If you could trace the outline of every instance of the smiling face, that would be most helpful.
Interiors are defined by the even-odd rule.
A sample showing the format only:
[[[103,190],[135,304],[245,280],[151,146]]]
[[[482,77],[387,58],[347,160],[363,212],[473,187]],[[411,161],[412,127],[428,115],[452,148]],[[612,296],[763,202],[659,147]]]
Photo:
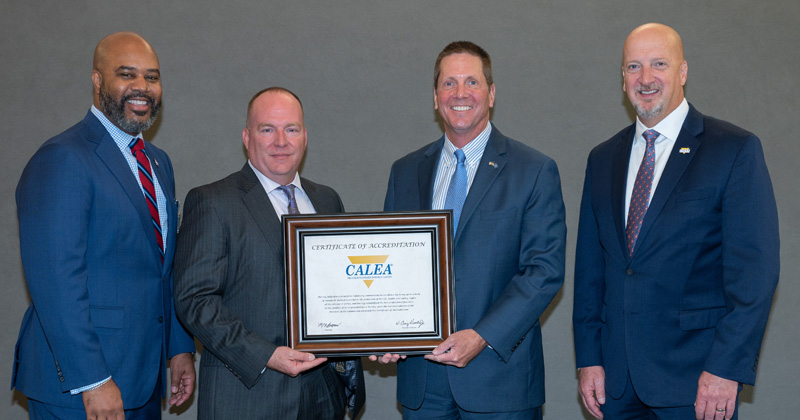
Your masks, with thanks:
[[[486,126],[489,120],[490,110],[494,105],[495,89],[494,84],[488,86],[482,67],[481,59],[477,56],[466,53],[459,53],[446,56],[441,61],[441,69],[434,93],[434,106],[438,111],[444,122],[447,137],[455,145],[460,148],[476,137]]]
[[[307,134],[304,124],[302,107],[296,98],[284,91],[267,91],[253,100],[251,108],[248,114],[246,128],[242,131],[243,142],[248,154],[250,161],[257,170],[272,180],[282,185],[287,185],[293,180],[302,160],[307,143]]]
[[[622,72],[624,81],[623,88],[642,122],[648,127],[653,127],[680,105],[684,98],[683,87],[686,83],[688,66],[683,57],[682,43],[678,34],[671,28],[658,24],[647,24],[636,29],[628,36],[623,49],[623,63]]]
[[[128,134],[135,135],[148,129],[156,120],[160,111],[162,90],[158,58],[150,45],[141,37],[132,33],[116,33],[107,37],[100,42],[95,52],[94,67],[92,78],[94,89],[94,105],[101,110],[112,123]]]

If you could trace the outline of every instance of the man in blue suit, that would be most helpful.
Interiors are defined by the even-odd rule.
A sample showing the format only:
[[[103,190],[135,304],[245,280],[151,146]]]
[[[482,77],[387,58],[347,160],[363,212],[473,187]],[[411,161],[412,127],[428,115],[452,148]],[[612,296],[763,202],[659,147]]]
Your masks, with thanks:
[[[637,121],[594,149],[589,156],[581,206],[576,257],[573,322],[580,394],[587,409],[595,418],[622,419],[736,419],[737,396],[742,384],[754,384],[759,351],[779,274],[779,242],[776,203],[759,139],[755,135],[724,121],[704,116],[685,100],[683,91],[688,69],[679,35],[671,28],[658,24],[647,24],[635,29],[628,37],[623,48],[623,89],[637,112]]]
[[[172,296],[172,269],[178,220],[171,162],[165,153],[140,138],[156,119],[161,105],[161,84],[158,58],[150,45],[137,34],[126,32],[109,35],[96,46],[93,65],[94,104],[82,121],[46,142],[30,160],[16,189],[21,255],[31,303],[23,319],[15,355],[12,385],[28,397],[31,419],[85,419],[160,418],[167,359],[172,371],[170,404],[180,405],[188,399],[194,389],[193,341],[176,320]]]
[[[398,362],[398,395],[405,419],[541,419],[544,397],[544,369],[539,318],[563,283],[566,227],[558,170],[553,160],[525,145],[504,136],[489,120],[495,94],[489,55],[480,47],[470,42],[459,41],[449,44],[436,59],[434,79],[434,105],[444,122],[445,136],[398,160],[392,167],[384,208],[388,211],[454,209],[454,281],[457,331],[427,355],[407,358]],[[399,355],[382,356],[382,362],[397,360]]]

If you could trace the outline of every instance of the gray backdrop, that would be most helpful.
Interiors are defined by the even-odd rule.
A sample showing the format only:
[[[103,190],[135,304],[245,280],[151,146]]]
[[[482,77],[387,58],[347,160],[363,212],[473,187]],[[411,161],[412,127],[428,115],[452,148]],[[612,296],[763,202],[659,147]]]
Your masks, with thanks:
[[[529,144],[556,159],[561,172],[569,232],[566,283],[543,318],[547,388],[546,419],[584,419],[577,397],[571,330],[572,277],[577,219],[586,158],[591,148],[632,122],[632,114],[621,88],[620,66],[622,41],[635,26],[653,20],[671,25],[683,36],[689,68],[686,95],[700,111],[733,122],[758,134],[762,139],[779,206],[782,246],[782,274],[762,351],[757,387],[745,387],[740,407],[743,419],[796,419],[799,408],[796,379],[800,374],[796,353],[798,341],[797,304],[800,300],[799,253],[797,166],[800,154],[797,138],[798,91],[800,2],[793,0],[676,1],[659,3],[584,0],[479,2],[475,1],[314,1],[302,2],[226,1],[0,1],[0,56],[3,62],[0,80],[0,141],[2,146],[0,221],[0,383],[8,381],[20,319],[29,301],[20,264],[14,190],[24,165],[42,142],[82,119],[91,103],[90,71],[94,46],[104,35],[121,30],[138,31],[153,44],[161,60],[165,105],[159,124],[146,137],[171,155],[175,169],[178,197],[182,199],[191,187],[210,182],[240,169],[244,161],[241,137],[247,100],[259,89],[276,84],[293,89],[304,101],[310,141],[302,175],[336,188],[349,211],[381,210],[391,162],[442,135],[432,104],[432,69],[435,56],[450,40],[468,39],[486,48],[493,58],[497,92],[494,122],[505,134]],[[399,419],[395,396],[395,369],[368,363],[366,419]],[[0,419],[26,418],[25,401],[18,392],[5,391],[0,406]],[[185,410],[164,409],[167,418],[194,419],[196,403]]]

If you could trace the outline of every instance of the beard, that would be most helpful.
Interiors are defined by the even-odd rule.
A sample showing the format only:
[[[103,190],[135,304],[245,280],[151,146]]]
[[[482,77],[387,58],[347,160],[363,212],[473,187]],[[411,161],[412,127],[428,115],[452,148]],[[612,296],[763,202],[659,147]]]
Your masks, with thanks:
[[[108,116],[109,120],[125,132],[136,134],[148,130],[156,120],[160,112],[161,106],[161,102],[156,100],[152,96],[141,93],[136,93],[122,96],[118,102],[111,96],[102,82],[99,91],[100,110]],[[150,115],[147,119],[142,121],[125,117],[125,107],[126,101],[134,98],[147,100],[150,104]],[[145,116],[148,112],[133,112],[139,116]]]
[[[663,98],[657,103],[652,104],[652,108],[649,110],[645,109],[641,101],[632,103],[633,106],[638,116],[642,119],[647,120],[651,120],[659,116],[662,112],[664,108]],[[652,84],[650,85],[637,87],[637,91],[645,91],[655,89],[659,89],[660,91],[664,88],[659,84]]]

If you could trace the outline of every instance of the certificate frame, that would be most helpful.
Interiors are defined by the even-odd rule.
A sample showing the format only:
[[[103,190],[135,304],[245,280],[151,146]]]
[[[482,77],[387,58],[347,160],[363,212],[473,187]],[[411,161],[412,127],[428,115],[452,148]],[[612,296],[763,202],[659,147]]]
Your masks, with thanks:
[[[428,353],[449,336],[455,329],[452,251],[452,210],[433,211],[286,215],[282,217],[285,258],[286,326],[287,345],[296,350],[313,353],[318,356],[358,356],[383,353],[416,354]]]

